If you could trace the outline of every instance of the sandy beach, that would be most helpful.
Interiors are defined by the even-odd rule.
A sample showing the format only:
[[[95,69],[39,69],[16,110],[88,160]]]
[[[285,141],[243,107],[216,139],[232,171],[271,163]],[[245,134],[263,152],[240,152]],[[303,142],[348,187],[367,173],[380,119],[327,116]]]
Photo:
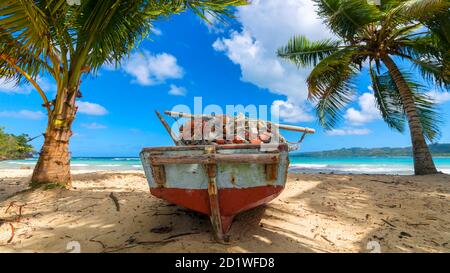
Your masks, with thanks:
[[[266,205],[241,214],[235,220],[230,232],[230,242],[225,244],[215,243],[210,232],[211,227],[207,217],[168,203],[151,196],[143,173],[138,171],[118,172],[91,172],[73,171],[73,190],[53,189],[26,190],[32,170],[0,170],[0,252],[68,252],[79,244],[81,252],[369,252],[373,251],[390,252],[450,252],[450,175],[419,176],[304,174],[290,174],[285,190],[278,198]]]

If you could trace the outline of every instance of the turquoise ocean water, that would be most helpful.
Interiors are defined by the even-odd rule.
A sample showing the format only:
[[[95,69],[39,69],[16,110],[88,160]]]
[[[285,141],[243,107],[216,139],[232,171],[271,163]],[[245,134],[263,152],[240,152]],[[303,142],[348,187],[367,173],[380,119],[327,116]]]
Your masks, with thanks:
[[[307,173],[332,173],[377,174],[413,174],[413,165],[412,158],[406,157],[356,157],[352,158],[346,157],[297,157],[293,154],[290,158],[290,172]],[[127,158],[117,157],[100,158],[96,157],[77,157],[72,159],[71,165],[73,170],[143,170],[139,158],[131,157]],[[19,160],[0,161],[0,169],[18,169],[26,167],[32,168],[36,164],[36,159]],[[445,173],[450,173],[450,157],[435,157],[434,159],[438,169]]]

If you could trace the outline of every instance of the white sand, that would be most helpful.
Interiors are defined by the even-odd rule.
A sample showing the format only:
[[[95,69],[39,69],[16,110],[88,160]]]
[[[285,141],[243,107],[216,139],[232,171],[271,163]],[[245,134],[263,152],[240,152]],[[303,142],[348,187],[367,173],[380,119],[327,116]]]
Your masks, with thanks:
[[[231,241],[227,244],[218,244],[212,240],[208,217],[169,204],[150,195],[143,172],[74,172],[73,190],[38,190],[16,193],[26,188],[32,170],[0,170],[0,224],[0,252],[66,252],[68,242],[78,241],[82,252],[369,252],[368,245],[379,245],[381,252],[450,252],[450,175],[421,176],[345,175],[301,174],[290,174],[287,186],[280,197],[265,206],[243,213],[237,217],[230,231]],[[112,191],[119,201],[121,211],[116,211],[116,207],[110,195]],[[154,233],[158,227],[164,233]],[[13,238],[11,231],[12,226],[15,232]]]

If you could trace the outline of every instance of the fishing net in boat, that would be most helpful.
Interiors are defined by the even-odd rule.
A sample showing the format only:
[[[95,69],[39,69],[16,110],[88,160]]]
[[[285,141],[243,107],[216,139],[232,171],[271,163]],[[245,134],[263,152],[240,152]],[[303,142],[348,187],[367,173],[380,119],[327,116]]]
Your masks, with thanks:
[[[226,115],[211,116],[191,119],[179,126],[179,140],[182,145],[207,145],[216,144],[220,145],[225,144],[252,144],[275,143],[287,143],[286,139],[280,134],[278,129],[269,122],[262,120],[256,120],[248,118],[242,114],[238,114],[237,116],[233,117]]]

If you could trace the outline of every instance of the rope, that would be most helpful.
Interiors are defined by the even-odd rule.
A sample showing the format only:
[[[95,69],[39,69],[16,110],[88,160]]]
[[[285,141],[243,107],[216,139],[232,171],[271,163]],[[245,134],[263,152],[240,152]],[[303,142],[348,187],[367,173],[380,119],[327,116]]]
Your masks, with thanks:
[[[307,134],[308,133],[304,132],[299,140],[295,142],[291,142],[287,140],[286,141],[287,143],[293,145],[297,145],[301,143],[304,139]]]
[[[307,132],[304,132],[301,137],[297,142],[291,142],[287,140],[286,139],[286,143],[287,143],[289,147],[289,151],[299,150],[297,149],[299,149],[299,144],[303,141],[307,134]]]
[[[183,132],[179,131],[180,125],[178,121],[181,118],[179,117],[171,116],[169,115],[175,122],[179,132],[176,136],[176,137],[181,143],[185,145],[187,143],[185,143],[183,138],[182,137],[182,133]],[[176,134],[175,132],[174,134]]]
[[[42,134],[40,134],[34,137],[29,139],[26,141],[27,143],[32,141],[42,136],[44,136],[43,132]]]

